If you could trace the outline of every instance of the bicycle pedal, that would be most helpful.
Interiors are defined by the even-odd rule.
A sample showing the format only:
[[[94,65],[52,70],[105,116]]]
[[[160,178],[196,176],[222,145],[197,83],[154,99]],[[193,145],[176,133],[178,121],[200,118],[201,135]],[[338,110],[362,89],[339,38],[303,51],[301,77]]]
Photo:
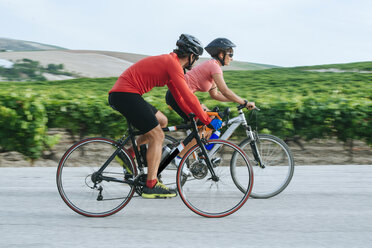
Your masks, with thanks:
[[[126,183],[130,185],[134,185],[135,184],[133,178],[124,178],[124,183]]]
[[[218,157],[216,158],[212,158],[211,161],[214,167],[215,167],[220,164],[222,160],[220,159],[222,158]]]
[[[133,175],[128,173],[125,173],[124,178],[126,180],[127,180],[133,179]],[[133,181],[134,180],[132,180],[132,181]]]

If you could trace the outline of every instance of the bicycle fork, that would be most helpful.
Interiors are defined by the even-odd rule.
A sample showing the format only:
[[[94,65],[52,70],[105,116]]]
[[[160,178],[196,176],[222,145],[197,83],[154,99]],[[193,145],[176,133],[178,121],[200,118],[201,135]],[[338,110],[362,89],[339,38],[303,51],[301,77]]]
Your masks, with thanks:
[[[197,133],[197,134],[195,137],[200,148],[204,159],[208,169],[211,174],[211,178],[210,179],[216,182],[217,180],[218,182],[219,178],[216,174],[214,170],[214,166],[212,164],[207,151],[204,143],[199,136],[197,130],[196,123],[193,131]]]
[[[165,157],[163,161],[161,161],[158,171],[158,176],[165,168],[191,141],[195,138],[199,147],[200,147],[202,154],[202,155],[209,170],[212,176],[211,179],[214,181],[218,181],[218,177],[214,171],[213,166],[210,159],[209,158],[208,153],[204,145],[205,145],[199,136],[197,127],[195,122],[193,122],[192,128],[192,132],[187,136],[183,142],[182,142],[171,151],[167,157]]]
[[[257,163],[261,168],[265,168],[265,166],[262,161],[261,158],[256,142],[260,142],[259,141],[257,134],[254,133],[250,127],[249,125],[247,128],[247,134],[251,141],[249,143],[255,160]]]

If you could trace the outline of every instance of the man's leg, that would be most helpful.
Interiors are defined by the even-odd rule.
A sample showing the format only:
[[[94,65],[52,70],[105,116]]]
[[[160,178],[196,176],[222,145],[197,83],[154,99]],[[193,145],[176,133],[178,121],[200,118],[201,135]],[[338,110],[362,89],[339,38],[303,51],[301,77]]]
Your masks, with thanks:
[[[158,120],[159,123],[161,128],[163,128],[167,127],[168,123],[168,119],[167,118],[161,111],[157,111],[157,113],[155,115]]]
[[[161,128],[159,124],[158,126],[157,126],[144,135],[148,141],[148,146],[147,153],[146,157],[148,166],[148,171],[147,180],[153,180],[157,179],[157,172],[159,167],[161,156],[163,140],[164,140],[164,133]]]
[[[160,131],[162,131],[161,128],[163,128],[167,126],[168,124],[168,120],[166,116],[160,111],[157,111],[157,113],[155,115],[159,123],[160,127]],[[142,135],[138,137],[136,141],[137,143],[138,148],[143,144],[147,144],[149,143],[149,139],[147,135]],[[163,140],[164,138],[164,132],[163,134]],[[149,161],[148,159],[147,161]]]
[[[143,190],[142,197],[147,198],[155,198],[174,197],[177,195],[176,192],[171,190],[162,184],[157,180],[157,174],[160,162],[163,142],[164,138],[164,133],[161,128],[160,124],[145,134],[144,135],[148,141],[148,146],[146,158],[147,158],[148,170],[147,180],[146,185]]]

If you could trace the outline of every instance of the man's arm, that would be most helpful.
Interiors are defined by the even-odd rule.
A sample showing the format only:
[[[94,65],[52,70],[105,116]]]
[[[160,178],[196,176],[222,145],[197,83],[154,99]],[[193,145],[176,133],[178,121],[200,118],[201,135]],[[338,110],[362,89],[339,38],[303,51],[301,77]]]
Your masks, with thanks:
[[[191,91],[187,85],[182,71],[176,70],[170,70],[171,80],[168,84],[168,88],[169,88],[176,101],[181,108],[186,114],[193,113],[205,124],[208,125],[212,120],[202,108],[198,99]]]

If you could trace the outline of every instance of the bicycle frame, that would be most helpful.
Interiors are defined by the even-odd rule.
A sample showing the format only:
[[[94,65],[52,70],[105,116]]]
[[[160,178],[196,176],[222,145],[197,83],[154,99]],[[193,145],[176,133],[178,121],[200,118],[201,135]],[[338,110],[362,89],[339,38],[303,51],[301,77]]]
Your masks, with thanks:
[[[205,144],[200,137],[198,133],[198,127],[192,116],[192,121],[191,125],[183,125],[172,127],[167,128],[163,128],[164,131],[173,131],[182,129],[186,129],[192,128],[192,132],[178,145],[174,151],[170,153],[168,157],[163,161],[161,163],[159,167],[158,174],[159,175],[170,163],[184,148],[188,144],[195,138],[197,142],[197,145],[200,147],[202,154],[205,158],[206,164],[212,176],[211,179],[215,181],[219,179],[218,178],[215,173],[207,151],[205,147]]]
[[[228,122],[224,121],[222,125],[223,126],[229,126],[228,128],[223,134],[220,138],[221,139],[223,139],[228,140],[238,127],[241,125],[246,129],[246,132],[247,136],[251,138],[251,140],[254,140],[254,136],[253,132],[250,127],[247,123],[245,116],[242,110],[238,110],[239,115],[238,116],[228,120]]]
[[[238,105],[238,111],[239,115],[222,123],[222,126],[228,126],[227,130],[225,131],[219,139],[221,139],[228,140],[238,127],[241,125],[243,126],[247,135],[247,136],[250,140],[250,144],[254,158],[257,163],[261,168],[265,168],[265,166],[262,161],[261,158],[260,154],[257,148],[256,143],[258,140],[258,136],[255,131],[253,131],[250,125],[248,125],[247,121],[244,114],[243,110]],[[209,151],[209,155],[211,155],[215,154],[218,150],[220,146],[216,145]]]
[[[238,109],[239,116],[238,114],[238,116],[223,122],[222,126],[229,126],[227,129],[220,138],[221,139],[228,140],[238,127],[241,125],[245,128],[247,136],[251,140],[250,144],[252,151],[254,157],[259,166],[263,168],[265,167],[261,160],[261,157],[257,148],[256,144],[257,136],[250,126],[248,124],[245,117],[244,113],[242,109]],[[215,154],[218,150],[220,146],[216,144],[209,152],[210,156],[211,155]]]
[[[250,125],[249,126],[246,119],[242,109],[238,107],[238,111],[239,115],[222,123],[222,126],[228,126],[227,130],[225,131],[219,139],[228,140],[238,127],[241,125],[245,128],[247,136],[251,140],[250,144],[254,158],[257,163],[261,168],[265,168],[265,166],[262,161],[259,152],[257,148],[256,143],[258,139],[258,135],[253,131]],[[220,147],[220,145],[216,145],[209,151],[207,151],[209,157],[213,156],[218,150]],[[180,129],[174,128],[165,131],[175,131]],[[190,136],[190,132],[186,132],[188,136],[189,134]],[[200,136],[197,136],[199,140],[200,140]],[[171,158],[174,159],[174,158],[177,154]],[[198,145],[200,145],[199,141],[198,140]],[[186,128],[181,128],[184,129],[188,129]]]
[[[197,125],[192,116],[192,123],[183,125],[175,126],[171,127],[163,128],[163,131],[169,131],[187,129],[192,129],[192,131],[168,156],[160,163],[158,171],[158,175],[164,170],[179,153],[183,150],[185,146],[189,143],[195,138],[197,142],[197,144],[201,149],[203,155],[206,159],[206,163],[209,170],[212,176],[211,179],[217,182],[218,178],[215,173],[207,151],[204,145],[205,145],[199,136],[198,131]],[[102,174],[103,172],[110,163],[120,152],[123,149],[124,145],[129,138],[132,142],[134,151],[137,158],[137,167],[141,172],[139,175],[143,174],[144,163],[140,158],[144,159],[138,150],[138,147],[135,140],[135,136],[143,133],[133,130],[132,126],[128,123],[129,136],[125,140],[125,135],[119,140],[117,148],[114,152],[98,171],[92,174],[92,180],[94,183],[94,188],[100,180],[120,182],[121,183],[135,184],[134,180],[119,180],[115,178],[104,176]]]

